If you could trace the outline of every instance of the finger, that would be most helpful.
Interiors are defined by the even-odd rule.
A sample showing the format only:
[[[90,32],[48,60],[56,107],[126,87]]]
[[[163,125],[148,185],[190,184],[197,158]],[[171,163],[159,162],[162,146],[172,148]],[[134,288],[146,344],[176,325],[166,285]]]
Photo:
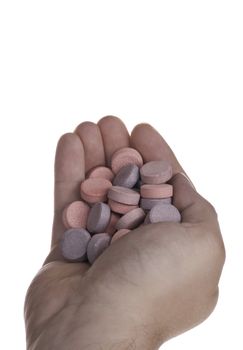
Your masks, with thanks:
[[[141,154],[145,162],[153,160],[166,160],[171,163],[173,170],[173,174],[180,172],[184,172],[183,168],[179,163],[171,149],[163,138],[151,125],[142,123],[144,124],[138,124],[133,130],[131,134],[131,146],[137,149]]]
[[[80,199],[80,192],[79,190],[81,181],[85,178],[85,170],[84,151],[82,143],[78,135],[71,133],[67,133],[61,137],[57,145],[55,160],[55,175],[54,198],[54,215],[52,239],[52,247],[59,241],[65,229],[62,220],[62,213],[65,206],[73,201]]]
[[[173,204],[177,207],[181,214],[183,224],[184,223],[196,223],[201,224],[206,223],[213,224],[211,223],[217,224],[217,215],[215,210],[213,206],[205,199],[195,191],[190,182],[184,174],[178,173],[169,181],[173,186]]]
[[[129,133],[128,132],[124,124],[119,118],[112,116],[106,116],[101,119],[98,123],[102,136],[105,151],[106,161],[107,165],[110,166],[110,163],[112,155],[115,151],[121,148],[125,147],[129,147],[130,141]]]
[[[94,123],[87,121],[82,123],[75,129],[75,133],[79,135],[83,144],[85,155],[85,167],[86,173],[91,169],[97,166],[101,165],[105,165],[105,155],[102,137],[99,127]]]

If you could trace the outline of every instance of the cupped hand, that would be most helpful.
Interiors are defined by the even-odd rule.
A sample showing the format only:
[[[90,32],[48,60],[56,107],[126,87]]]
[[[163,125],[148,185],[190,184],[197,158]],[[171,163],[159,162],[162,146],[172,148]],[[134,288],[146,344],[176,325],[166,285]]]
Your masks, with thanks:
[[[209,202],[197,193],[169,146],[154,128],[147,124],[140,124],[135,127],[130,137],[121,119],[109,116],[103,118],[96,124],[89,122],[81,123],[74,132],[63,135],[58,142],[55,163],[55,191],[54,216],[51,251],[41,269],[32,282],[28,290],[25,302],[25,313],[27,344],[28,350],[108,349],[156,349],[167,340],[195,326],[207,318],[216,305],[218,296],[218,284],[225,258],[225,252],[215,209]],[[135,147],[141,154],[145,162],[152,160],[166,159],[172,164],[174,177],[170,180],[174,190],[173,204],[181,211],[182,223],[160,223],[141,226],[108,247],[92,266],[88,263],[66,263],[60,254],[59,241],[65,229],[61,219],[63,208],[69,203],[80,198],[79,187],[87,171],[97,165],[110,165],[111,154],[118,149],[127,146]]]

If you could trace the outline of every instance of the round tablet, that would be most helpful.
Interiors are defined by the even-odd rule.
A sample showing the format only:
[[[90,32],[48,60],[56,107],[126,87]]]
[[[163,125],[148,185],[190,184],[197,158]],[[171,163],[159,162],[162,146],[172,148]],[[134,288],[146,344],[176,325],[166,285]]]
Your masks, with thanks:
[[[176,207],[174,205],[170,204],[156,204],[150,211],[147,215],[149,219],[145,219],[149,221],[147,223],[167,222],[179,222],[181,221],[181,217],[180,213]]]
[[[108,191],[107,197],[112,200],[123,204],[133,205],[137,205],[139,201],[140,197],[140,194],[134,190],[127,188],[119,186],[112,186]]]
[[[172,167],[167,161],[163,160],[159,161],[151,161],[144,164],[140,169],[140,173],[143,183],[148,184],[159,184],[164,183],[171,179],[172,175]]]
[[[88,231],[82,228],[78,229],[73,229],[68,230],[64,232],[63,237],[60,242],[61,247],[61,251],[64,258],[70,261],[85,261],[87,257],[86,254],[88,244],[91,239],[91,237]]]
[[[111,236],[109,234],[105,233],[100,233],[92,236],[89,242],[87,249],[87,256],[90,263],[92,264],[98,257],[109,245],[111,240]]]
[[[166,198],[159,199],[149,198],[141,198],[140,203],[140,207],[144,209],[145,210],[149,210],[153,207],[158,204],[171,204],[172,202],[172,198],[170,197]]]
[[[135,164],[129,164],[121,168],[115,177],[113,183],[114,186],[120,186],[128,188],[133,188],[137,182],[139,178],[139,167]]]
[[[142,157],[138,151],[133,148],[127,147],[126,147],[116,151],[112,156],[111,161],[111,166],[112,170],[116,175],[120,169],[124,166],[128,164],[135,164],[139,167],[143,166],[143,161]]]
[[[90,208],[85,202],[81,201],[75,201],[70,204],[64,209],[62,217],[63,221],[64,224],[67,229],[72,228],[86,228],[87,219],[89,214]]]
[[[160,184],[156,185],[146,184],[144,185],[142,185],[140,189],[141,197],[146,198],[151,198],[158,199],[172,197],[173,193],[173,186],[169,184]]]
[[[125,235],[129,232],[131,231],[128,229],[121,229],[117,231],[113,236],[111,240],[110,244],[112,244],[118,239]]]
[[[123,229],[133,229],[137,227],[144,221],[145,217],[145,213],[143,209],[141,208],[137,208],[133,210],[122,216],[118,221],[116,227],[118,230]]]
[[[90,170],[87,176],[87,178],[101,178],[109,180],[111,182],[113,181],[114,175],[114,174],[110,168],[103,166],[98,166]]]
[[[88,217],[87,224],[87,228],[89,232],[94,233],[99,233],[104,232],[104,231],[108,224],[110,220],[110,207],[106,204],[101,202],[97,202],[99,203],[94,204],[90,210]]]
[[[112,200],[113,199],[108,199],[108,205],[110,206],[111,210],[115,212],[115,213],[124,214],[134,209],[138,208],[138,205],[128,205],[117,202]]]
[[[112,212],[111,211],[110,220],[107,227],[106,227],[104,231],[109,234],[112,235],[116,232],[116,224],[119,219],[120,219],[120,215],[116,213]]]
[[[107,194],[108,190],[112,187],[112,183],[109,180],[100,178],[91,178],[84,180],[81,184],[80,191],[82,200],[83,198],[87,203],[105,202],[107,199]]]

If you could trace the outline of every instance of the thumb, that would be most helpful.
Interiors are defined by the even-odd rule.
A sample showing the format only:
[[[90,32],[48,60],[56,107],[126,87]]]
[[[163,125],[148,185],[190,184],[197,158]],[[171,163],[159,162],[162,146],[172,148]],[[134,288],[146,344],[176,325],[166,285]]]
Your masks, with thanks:
[[[182,222],[186,223],[199,223],[217,221],[217,214],[213,206],[204,198],[196,191],[191,182],[184,173],[178,173],[169,181],[172,186],[174,190],[173,199],[173,204],[177,207],[181,214]]]

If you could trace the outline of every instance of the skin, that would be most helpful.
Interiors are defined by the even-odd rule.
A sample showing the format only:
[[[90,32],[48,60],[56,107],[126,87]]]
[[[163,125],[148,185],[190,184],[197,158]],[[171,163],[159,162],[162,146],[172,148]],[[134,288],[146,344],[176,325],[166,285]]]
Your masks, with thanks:
[[[225,259],[225,251],[215,209],[210,203],[197,193],[190,181],[181,173],[185,173],[172,151],[159,133],[148,124],[140,124],[135,127],[130,137],[121,119],[109,116],[101,119],[97,125],[87,122],[80,124],[74,132],[63,135],[58,142],[55,163],[55,196],[53,228],[51,250],[42,267],[32,282],[27,292],[25,303],[25,319],[28,350],[108,349],[158,349],[164,342],[204,321],[214,309],[218,298],[218,284]],[[174,203],[181,213],[182,223],[157,223],[135,229],[112,244],[95,262],[91,267],[89,263],[68,263],[63,260],[59,248],[59,241],[65,229],[61,220],[62,209],[69,203],[80,198],[79,185],[85,176],[85,171],[97,165],[109,165],[112,153],[119,148],[129,145],[137,149],[146,161],[158,159],[166,159],[172,164],[174,176],[170,182],[174,187]]]

